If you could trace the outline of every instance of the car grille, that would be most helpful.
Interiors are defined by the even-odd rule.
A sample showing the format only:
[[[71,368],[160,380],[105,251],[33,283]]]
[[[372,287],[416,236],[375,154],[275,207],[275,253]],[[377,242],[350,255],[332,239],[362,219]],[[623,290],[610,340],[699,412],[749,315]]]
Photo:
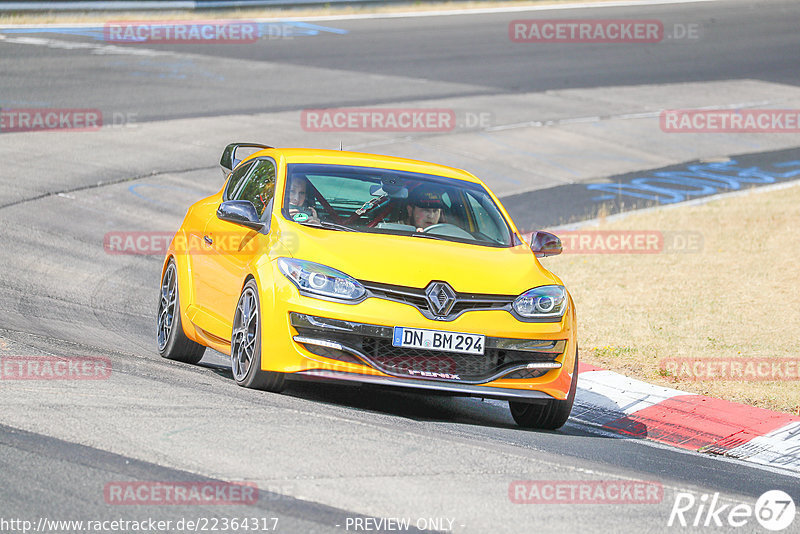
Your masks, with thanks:
[[[366,281],[360,281],[372,296],[403,303],[413,306],[427,318],[433,318],[434,314],[429,305],[425,293],[425,289]],[[510,310],[516,296],[485,294],[456,293],[455,302],[446,317],[435,317],[439,320],[451,321],[467,311],[482,310]]]
[[[317,327],[301,326],[295,317],[309,317],[292,313],[294,325],[301,339],[315,339],[340,345],[342,349],[301,342],[308,351],[324,357],[346,362],[371,366],[385,373],[397,376],[417,376],[427,378],[476,382],[480,383],[494,379],[508,369],[510,373],[501,377],[512,379],[527,379],[540,377],[551,369],[517,369],[521,365],[532,363],[553,363],[561,353],[561,349],[542,352],[527,350],[513,350],[491,346],[498,338],[486,338],[486,347],[484,355],[478,355],[392,346],[390,335],[383,336],[374,334],[391,332],[391,328],[340,322],[369,331],[365,335],[355,332],[334,331]]]
[[[515,364],[554,361],[557,354],[534,353],[525,351],[513,351],[497,349],[487,349],[483,355],[469,354],[398,347],[393,346],[389,339],[367,337],[362,339],[362,351],[384,371],[393,374],[409,375],[411,371],[458,375],[461,379],[476,380],[487,378]]]

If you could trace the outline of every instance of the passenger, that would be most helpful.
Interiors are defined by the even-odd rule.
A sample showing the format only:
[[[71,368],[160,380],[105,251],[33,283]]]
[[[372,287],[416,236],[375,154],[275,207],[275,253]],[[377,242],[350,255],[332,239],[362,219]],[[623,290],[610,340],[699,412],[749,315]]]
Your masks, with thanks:
[[[307,204],[307,192],[309,185],[308,179],[304,177],[295,177],[291,179],[289,187],[289,217],[298,222],[306,222],[319,223],[320,221],[317,213],[315,209]],[[300,215],[305,214],[307,218]]]
[[[442,193],[434,187],[426,184],[423,184],[412,190],[409,194],[408,205],[406,206],[407,214],[406,224],[414,226],[419,232],[431,226],[442,222],[443,211],[446,206],[442,198]]]

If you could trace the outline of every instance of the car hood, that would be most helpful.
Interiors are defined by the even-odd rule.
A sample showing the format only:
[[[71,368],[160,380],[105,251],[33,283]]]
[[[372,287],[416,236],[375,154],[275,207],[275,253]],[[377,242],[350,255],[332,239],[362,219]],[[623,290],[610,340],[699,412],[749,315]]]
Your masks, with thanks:
[[[281,240],[295,258],[311,261],[335,268],[359,280],[422,288],[434,280],[447,281],[456,292],[515,295],[533,287],[561,283],[559,279],[540,265],[527,245],[508,248],[495,248],[427,238],[329,230],[288,223],[283,225]]]

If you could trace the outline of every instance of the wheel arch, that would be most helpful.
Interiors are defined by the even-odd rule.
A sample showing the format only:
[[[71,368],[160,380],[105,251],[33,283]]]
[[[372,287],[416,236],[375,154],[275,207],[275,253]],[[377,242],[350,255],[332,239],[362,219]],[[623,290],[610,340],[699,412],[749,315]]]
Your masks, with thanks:
[[[176,254],[174,248],[174,239],[165,257],[162,266],[160,281],[164,276],[171,259],[175,263],[177,280],[179,312],[181,317],[181,324],[185,335],[190,339],[196,342],[203,344],[203,339],[199,336],[193,323],[188,316],[188,309],[190,305],[194,303],[194,293],[191,276],[191,263],[187,254]]]

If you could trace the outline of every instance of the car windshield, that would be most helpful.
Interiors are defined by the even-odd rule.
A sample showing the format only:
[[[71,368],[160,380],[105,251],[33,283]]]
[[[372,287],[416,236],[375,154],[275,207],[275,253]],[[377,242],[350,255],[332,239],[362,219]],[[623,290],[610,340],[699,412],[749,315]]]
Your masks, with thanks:
[[[497,247],[510,247],[514,240],[510,229],[495,203],[481,185],[459,180],[431,175],[384,169],[336,165],[308,164],[290,164],[287,168],[287,180],[282,213],[288,219],[299,223],[337,230],[390,234],[455,241]]]

